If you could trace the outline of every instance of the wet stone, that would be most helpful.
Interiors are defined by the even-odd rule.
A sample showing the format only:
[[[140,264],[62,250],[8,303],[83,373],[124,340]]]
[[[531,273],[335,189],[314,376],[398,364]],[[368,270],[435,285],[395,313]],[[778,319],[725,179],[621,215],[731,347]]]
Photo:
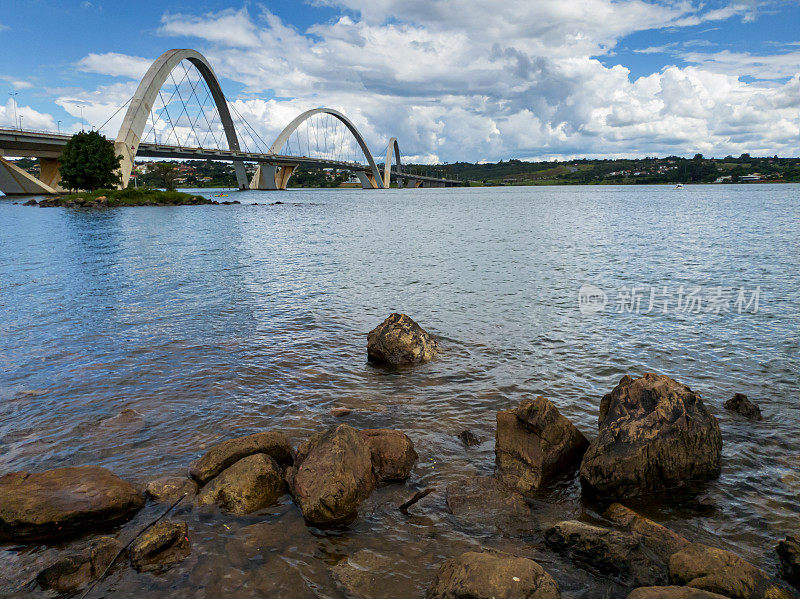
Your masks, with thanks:
[[[148,497],[158,502],[173,502],[184,496],[187,496],[187,500],[195,496],[198,490],[198,486],[196,482],[184,476],[165,476],[152,481],[146,487],[145,492]]]
[[[228,440],[216,445],[190,466],[189,473],[201,486],[241,459],[257,453],[267,454],[282,466],[291,464],[293,460],[293,451],[286,435],[276,431],[268,431]]]
[[[48,589],[67,594],[73,593],[86,586],[93,580],[101,576],[111,563],[121,548],[121,544],[115,539],[111,537],[100,537],[88,547],[82,551],[71,552],[61,557],[55,562],[40,572],[36,578],[37,583],[44,589]]]
[[[369,332],[367,345],[368,359],[372,364],[395,366],[419,364],[432,360],[438,352],[438,345],[434,338],[408,316],[404,314],[393,313],[385,321]]]
[[[272,505],[287,492],[282,470],[270,456],[261,453],[248,456],[236,462],[202,488],[197,499],[200,505],[216,504],[226,511],[240,515],[247,514]]]
[[[382,574],[390,570],[395,562],[389,558],[366,549],[357,552],[337,564],[331,568],[331,573],[334,580],[347,596],[353,599],[378,599],[393,596],[387,593],[375,592],[379,587],[378,582],[382,579]]]
[[[740,415],[752,420],[762,420],[763,418],[759,407],[748,399],[746,395],[737,392],[733,397],[725,402],[724,407],[728,410],[740,414]]]
[[[131,564],[138,572],[160,572],[168,569],[173,565],[185,559],[191,553],[187,522],[182,521],[162,520],[144,532],[132,545],[130,551]]]

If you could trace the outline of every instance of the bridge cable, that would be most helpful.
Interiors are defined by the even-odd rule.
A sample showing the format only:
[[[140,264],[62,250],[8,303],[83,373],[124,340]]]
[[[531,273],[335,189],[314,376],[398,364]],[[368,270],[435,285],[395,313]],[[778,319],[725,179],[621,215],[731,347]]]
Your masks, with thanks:
[[[179,123],[182,114],[186,114],[190,127],[191,133],[194,133],[197,143],[199,143],[199,137],[193,127],[190,116],[188,113],[187,107],[179,88],[178,84],[176,84],[172,71],[170,73],[170,77],[176,86],[176,89],[180,103],[182,109],[177,118]],[[186,147],[188,147],[189,141],[191,136],[190,132],[187,132]],[[184,79],[186,79],[188,72],[181,62],[182,69],[183,67],[186,74],[185,73]],[[180,141],[179,142],[179,147],[183,147]],[[176,135],[177,137],[177,130]]]
[[[120,111],[123,108],[130,103],[133,97],[130,97],[125,103],[118,107],[116,111],[98,128],[95,128],[98,132],[102,130],[103,127],[108,124],[108,122],[114,118]]]
[[[270,150],[270,146],[258,133],[254,128],[243,116],[236,108],[234,104],[226,97],[226,101],[234,111],[249,130],[260,140],[265,144],[265,149],[263,153],[267,154],[271,153]]]

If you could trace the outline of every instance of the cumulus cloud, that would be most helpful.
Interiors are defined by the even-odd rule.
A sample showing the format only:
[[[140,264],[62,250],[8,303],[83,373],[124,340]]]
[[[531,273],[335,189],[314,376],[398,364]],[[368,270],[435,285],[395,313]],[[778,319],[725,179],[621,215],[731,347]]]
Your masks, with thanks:
[[[579,4],[560,1],[462,0],[324,0],[342,11],[341,17],[300,31],[264,8],[254,12],[246,9],[200,14],[165,13],[159,32],[203,51],[220,76],[243,85],[244,93],[233,105],[269,141],[299,112],[323,104],[343,111],[358,125],[372,149],[378,152],[391,136],[398,136],[403,154],[423,160],[462,160],[613,155],[692,154],[696,151],[720,155],[745,151],[772,153],[796,152],[798,52],[759,56],[737,53],[687,51],[705,44],[704,39],[641,50],[645,52],[672,52],[690,66],[669,66],[648,76],[633,79],[625,65],[605,65],[620,40],[637,31],[688,26],[752,14],[753,4],[737,1],[712,10],[692,1],[586,0]],[[79,64],[85,70],[134,77],[145,70],[150,60],[113,54],[87,56]],[[748,75],[766,81],[744,82],[739,77]],[[62,99],[62,107],[76,105]]]
[[[83,71],[115,76],[126,77],[140,80],[152,63],[150,59],[110,52],[110,53],[99,54],[91,53],[82,59],[77,64],[78,68]]]
[[[51,115],[39,112],[29,106],[23,105],[17,105],[13,99],[9,98],[5,105],[0,105],[0,126],[14,128],[18,127],[20,117],[22,117],[22,124],[25,129],[54,130],[56,127],[55,121]]]

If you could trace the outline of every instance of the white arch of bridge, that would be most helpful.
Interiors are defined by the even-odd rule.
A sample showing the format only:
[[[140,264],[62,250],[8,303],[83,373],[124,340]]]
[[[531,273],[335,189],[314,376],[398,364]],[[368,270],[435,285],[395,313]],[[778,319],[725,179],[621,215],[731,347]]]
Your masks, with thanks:
[[[398,141],[395,136],[389,140],[384,166],[384,187],[390,188],[391,178],[392,154],[393,152],[397,165],[397,170],[398,174],[401,173],[401,158]],[[398,177],[398,187],[401,187],[403,183],[402,179]]]
[[[207,84],[217,108],[227,140],[229,150],[234,151],[240,150],[237,136],[226,100],[213,69],[203,55],[193,49],[173,49],[164,53],[154,61],[139,84],[128,108],[115,142],[115,152],[123,157],[120,164],[121,186],[127,187],[137,151],[149,116],[161,88],[172,71],[182,60],[188,60],[194,65]],[[249,186],[243,162],[233,162],[239,188],[244,189]]]

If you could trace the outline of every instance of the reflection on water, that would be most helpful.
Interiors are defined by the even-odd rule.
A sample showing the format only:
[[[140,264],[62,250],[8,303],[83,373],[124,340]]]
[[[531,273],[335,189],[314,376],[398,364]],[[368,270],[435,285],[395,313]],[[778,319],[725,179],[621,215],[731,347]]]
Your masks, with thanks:
[[[243,192],[236,200],[285,204],[118,209],[100,212],[22,207],[0,199],[0,446],[0,472],[100,463],[136,483],[184,471],[188,463],[217,440],[271,428],[285,430],[295,444],[333,422],[331,407],[352,408],[345,421],[357,427],[400,427],[413,439],[421,458],[407,485],[381,488],[363,506],[361,518],[348,531],[328,532],[306,527],[289,498],[265,514],[243,518],[186,512],[194,542],[191,558],[161,577],[120,569],[105,582],[105,589],[136,596],[265,595],[339,597],[331,567],[364,549],[390,564],[375,583],[374,597],[420,596],[441,561],[472,547],[492,546],[535,558],[558,579],[564,592],[602,597],[610,584],[592,577],[543,549],[540,528],[563,518],[594,514],[597,507],[582,503],[575,478],[560,481],[533,501],[534,530],[514,535],[491,522],[462,521],[445,513],[444,487],[468,475],[493,471],[494,414],[532,394],[545,394],[590,437],[595,433],[599,400],[625,373],[664,372],[694,388],[720,419],[724,439],[722,476],[704,489],[714,509],[698,511],[689,500],[654,501],[637,507],[689,537],[730,548],[774,572],[773,546],[798,526],[800,423],[798,408],[800,223],[799,186],[691,186],[681,192],[665,187],[585,187],[422,190]],[[630,285],[762,288],[758,313],[617,313],[612,302],[601,313],[581,314],[577,290],[588,283],[610,292]],[[408,313],[442,341],[440,360],[394,374],[366,364],[366,333],[394,310]],[[51,547],[1,552],[0,581],[9,589],[30,578]],[[760,402],[766,420],[754,425],[721,409],[735,391]],[[426,485],[438,488],[406,517],[394,508]],[[477,448],[465,448],[455,436],[465,428],[489,439]],[[147,507],[133,524],[148,522],[159,508]]]

